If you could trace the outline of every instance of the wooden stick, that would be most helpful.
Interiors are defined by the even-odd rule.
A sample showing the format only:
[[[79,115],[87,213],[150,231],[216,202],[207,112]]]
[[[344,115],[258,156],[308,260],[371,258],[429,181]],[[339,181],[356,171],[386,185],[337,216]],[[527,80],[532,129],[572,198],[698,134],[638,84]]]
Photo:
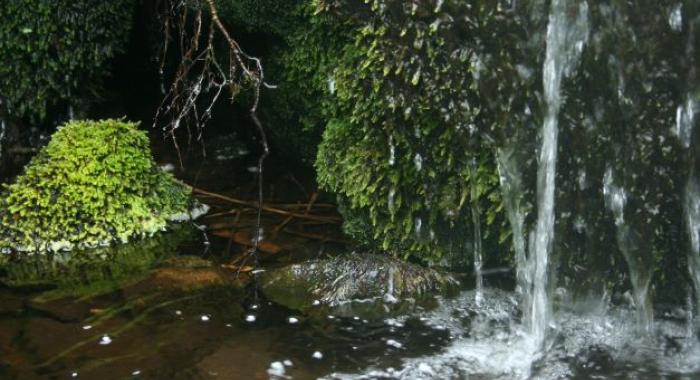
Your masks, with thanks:
[[[287,216],[292,216],[299,219],[304,219],[308,220],[321,221],[331,224],[338,224],[342,223],[342,219],[337,217],[329,216],[320,216],[296,213],[268,206],[262,205],[262,210],[272,213]],[[233,203],[250,207],[258,207],[257,202],[253,202],[241,200],[210,192],[193,187],[191,187],[193,192],[213,197]]]
[[[325,242],[333,242],[343,244],[352,244],[353,242],[348,240],[342,239],[338,239],[325,235],[305,232],[292,230],[285,227],[284,232],[289,234],[311,239],[318,240]]]

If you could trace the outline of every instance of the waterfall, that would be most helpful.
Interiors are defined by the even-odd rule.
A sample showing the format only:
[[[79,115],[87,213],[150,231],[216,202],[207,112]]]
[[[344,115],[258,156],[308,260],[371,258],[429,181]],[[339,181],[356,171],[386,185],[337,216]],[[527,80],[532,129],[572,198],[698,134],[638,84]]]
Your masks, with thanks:
[[[541,137],[542,143],[538,162],[537,183],[537,222],[530,241],[529,267],[533,286],[531,292],[528,320],[526,322],[530,332],[538,345],[544,340],[550,312],[547,292],[549,263],[554,238],[555,216],[555,186],[558,133],[558,118],[562,102],[561,95],[561,85],[563,78],[575,69],[579,57],[588,38],[588,4],[584,1],[579,4],[575,20],[570,19],[571,11],[568,0],[552,0],[546,36],[546,52],[543,70],[543,82],[546,111]]]
[[[688,265],[691,279],[694,286],[696,298],[695,307],[700,313],[700,185],[696,174],[699,169],[697,164],[698,156],[696,152],[700,147],[696,146],[697,139],[694,135],[695,123],[695,117],[698,110],[698,103],[692,96],[693,90],[697,91],[695,57],[695,23],[690,21],[688,34],[689,38],[686,48],[686,55],[689,62],[690,71],[688,75],[688,81],[695,89],[691,88],[687,96],[687,100],[677,108],[676,117],[676,128],[677,134],[682,144],[688,151],[688,177],[685,190],[684,205],[685,222],[690,240],[690,248],[688,252]],[[680,6],[677,11],[677,19],[681,18]],[[688,308],[691,314],[692,309]]]
[[[499,176],[499,181],[505,209],[509,223],[511,227],[513,244],[515,254],[516,272],[516,292],[521,296],[521,305],[529,305],[529,289],[531,289],[531,284],[530,271],[527,267],[528,262],[527,257],[525,233],[525,223],[526,211],[522,201],[523,197],[523,187],[520,169],[512,149],[501,148],[497,150],[496,159]]]
[[[625,221],[624,212],[628,199],[628,195],[625,189],[616,185],[612,169],[608,168],[604,174],[603,185],[603,192],[607,208],[613,212],[617,233],[616,232],[618,246],[628,265],[633,294],[634,305],[637,312],[638,325],[648,332],[652,330],[653,318],[653,310],[649,293],[649,288],[651,281],[653,268],[649,268],[647,264],[642,260],[641,254],[638,250],[639,246],[635,239],[634,232],[630,225]]]
[[[688,117],[682,117],[677,119],[677,126],[678,130],[687,130],[688,132],[682,135],[688,139],[682,141],[684,146],[691,149],[690,154],[689,173],[685,191],[685,202],[684,207],[685,221],[688,231],[690,243],[690,248],[688,252],[688,263],[691,280],[693,281],[696,297],[696,307],[700,311],[700,186],[696,174],[697,168],[695,162],[696,158],[693,151],[696,147],[693,146],[691,137],[693,133],[695,115],[694,106],[692,101],[688,101],[687,110],[682,110],[683,106],[679,107],[679,114],[684,114]]]
[[[479,197],[476,180],[477,176],[477,166],[476,159],[473,159],[471,165],[470,174],[471,172],[471,205],[474,239],[473,245],[474,263],[474,270],[476,282],[475,302],[480,305],[483,298],[482,258],[482,249],[481,226],[479,203]]]

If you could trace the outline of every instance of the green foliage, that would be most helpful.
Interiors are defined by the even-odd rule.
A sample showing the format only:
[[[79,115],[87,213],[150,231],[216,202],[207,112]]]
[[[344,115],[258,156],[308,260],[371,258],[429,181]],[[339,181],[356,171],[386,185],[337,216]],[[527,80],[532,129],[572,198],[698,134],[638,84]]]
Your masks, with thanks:
[[[146,133],[138,130],[136,124],[115,120],[71,122],[58,129],[48,145],[39,152],[15,183],[4,186],[0,208],[0,248],[7,247],[22,251],[52,251],[75,248],[89,248],[117,241],[125,242],[132,237],[150,235],[165,228],[168,219],[187,212],[190,201],[190,190],[168,174],[160,171],[153,162]]]
[[[299,159],[302,163],[311,164],[315,159],[317,147],[327,120],[324,113],[328,102],[332,101],[329,80],[338,58],[338,54],[348,39],[348,29],[344,22],[340,22],[326,14],[314,15],[316,9],[310,0],[249,0],[231,1],[219,1],[220,14],[234,30],[245,30],[254,36],[254,53],[262,58],[267,82],[277,87],[263,91],[260,112],[260,116],[269,131],[274,150],[290,158]]]
[[[100,81],[108,71],[104,69],[105,63],[123,49],[132,23],[131,19],[135,0],[92,1],[84,0],[13,0],[0,2],[0,56],[0,96],[6,109],[12,116],[38,122],[45,118],[50,107],[67,102],[73,102],[80,97],[85,97],[98,88]]]
[[[299,4],[304,3],[305,0],[218,0],[217,4],[219,12],[226,21],[239,26],[242,26],[246,31],[254,33],[268,33],[277,36],[285,36],[292,29],[299,26],[298,22],[296,10]]]
[[[469,22],[453,19],[451,15],[468,15],[473,13],[469,5],[461,1],[429,1],[417,3],[376,0],[359,9],[355,6],[326,7],[327,11],[355,23],[354,41],[343,49],[339,64],[333,73],[337,88],[333,107],[329,112],[332,118],[325,131],[316,162],[319,181],[325,188],[340,194],[354,211],[344,216],[366,216],[361,222],[349,221],[349,226],[370,225],[373,232],[371,245],[406,257],[412,256],[428,263],[438,263],[469,252],[471,248],[471,195],[473,189],[485,217],[481,224],[495,226],[502,222],[498,178],[493,157],[487,140],[482,139],[478,93],[474,44],[469,38],[471,27]],[[497,245],[497,235],[487,228],[485,237]]]
[[[327,111],[335,100],[332,95],[333,89],[333,70],[338,65],[339,53],[349,40],[349,26],[325,14],[314,15],[315,9],[309,1],[300,1],[293,13],[296,21],[284,36],[284,48],[273,52],[266,66],[267,76],[271,82],[278,86],[277,90],[267,91],[263,111],[276,140],[282,143],[277,146],[278,150],[300,157],[303,163],[312,164],[316,157],[317,147],[321,140],[321,136],[327,122]]]

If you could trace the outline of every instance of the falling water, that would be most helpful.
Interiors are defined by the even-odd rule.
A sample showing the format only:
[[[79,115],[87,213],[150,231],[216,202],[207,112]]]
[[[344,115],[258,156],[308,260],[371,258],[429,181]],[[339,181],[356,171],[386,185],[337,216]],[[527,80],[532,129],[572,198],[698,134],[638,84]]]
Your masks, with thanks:
[[[482,249],[481,226],[479,203],[479,195],[476,181],[477,175],[477,164],[475,158],[471,164],[471,205],[474,239],[473,245],[474,263],[474,270],[476,282],[475,300],[478,306],[483,299],[482,257]]]
[[[689,173],[685,191],[685,220],[690,238],[690,249],[688,253],[688,263],[690,275],[695,289],[696,301],[696,308],[700,313],[700,185],[696,174],[698,170],[697,162],[698,158],[696,142],[698,139],[694,138],[695,118],[698,109],[698,104],[691,94],[695,89],[690,88],[686,102],[678,107],[676,115],[676,128],[683,147],[688,148]],[[686,54],[689,64],[688,82],[695,86],[697,75],[695,57],[695,23],[688,23],[688,42],[686,46]],[[681,10],[679,6],[673,13],[678,13],[677,18],[681,21]],[[678,21],[679,28],[673,30],[679,30],[683,23]]]
[[[653,310],[649,293],[649,287],[652,279],[651,270],[642,260],[641,254],[637,252],[638,244],[635,240],[631,226],[625,220],[624,213],[628,198],[628,194],[625,189],[616,185],[613,170],[609,167],[605,173],[603,181],[603,192],[607,208],[612,211],[616,225],[618,246],[628,265],[633,294],[634,305],[637,311],[638,325],[647,332],[651,331],[653,322]]]
[[[546,38],[546,54],[543,69],[543,81],[546,112],[542,130],[542,145],[540,151],[537,184],[537,204],[538,210],[536,226],[530,241],[530,254],[528,259],[532,261],[528,266],[532,272],[531,276],[533,285],[527,325],[538,346],[544,339],[549,316],[549,305],[547,291],[548,281],[549,259],[553,244],[555,215],[554,213],[558,126],[558,118],[561,105],[561,84],[564,77],[573,71],[588,37],[588,4],[584,1],[579,4],[576,20],[570,20],[569,0],[554,0],[551,5]]]
[[[0,158],[2,158],[2,144],[5,136],[6,130],[6,125],[4,120],[0,119]]]
[[[499,179],[501,191],[507,216],[511,227],[516,266],[516,278],[517,280],[516,291],[522,298],[521,302],[524,306],[530,304],[527,299],[531,285],[530,271],[527,267],[527,262],[526,241],[524,231],[526,211],[522,201],[523,188],[521,174],[513,150],[508,150],[501,148],[496,152],[496,159],[498,167]]]
[[[688,253],[688,262],[691,278],[694,284],[696,296],[696,304],[699,311],[700,309],[700,185],[697,177],[695,173],[697,169],[692,161],[690,167],[690,172],[686,186],[685,193],[685,220],[690,239],[690,249]],[[695,117],[691,117],[686,120],[691,125],[687,128],[692,128]],[[691,137],[689,132],[688,137]]]

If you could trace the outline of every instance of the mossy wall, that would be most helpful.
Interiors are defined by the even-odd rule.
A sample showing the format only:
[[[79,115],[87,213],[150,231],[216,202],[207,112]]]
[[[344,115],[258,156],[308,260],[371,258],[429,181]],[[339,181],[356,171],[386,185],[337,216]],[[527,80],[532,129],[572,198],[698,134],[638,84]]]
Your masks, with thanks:
[[[227,23],[235,30],[245,31],[250,41],[242,40],[243,46],[261,57],[265,71],[265,80],[276,88],[263,90],[259,113],[269,135],[274,152],[308,166],[313,164],[327,118],[325,112],[328,107],[328,102],[332,101],[330,85],[332,73],[344,45],[349,39],[349,30],[345,23],[326,14],[316,12],[317,8],[311,0],[245,0],[235,1],[228,0],[219,2],[219,10]]]
[[[107,62],[124,49],[132,22],[135,0],[92,1],[88,0],[10,0],[0,2],[0,65],[0,104],[10,116],[27,120],[33,124],[45,121],[49,112],[59,107],[64,114],[68,106],[85,102],[99,92],[101,80],[109,73]]]
[[[145,132],[138,129],[136,124],[117,120],[71,122],[59,128],[47,146],[40,151],[14,183],[3,186],[0,202],[0,248],[34,252],[53,251],[76,248],[89,248],[114,242],[124,242],[132,238],[150,235],[165,228],[168,220],[188,212],[191,206],[190,189],[156,166],[150,154],[149,141]]]
[[[474,26],[452,16],[459,15],[465,20],[476,13],[466,2],[456,1],[408,3],[399,1],[370,1],[360,9],[346,1],[340,6],[328,6],[326,11],[341,19],[350,19],[354,24],[354,40],[341,51],[342,57],[333,74],[336,90],[329,113],[332,118],[325,131],[316,163],[320,183],[327,189],[338,193],[345,205],[348,230],[371,246],[406,257],[413,257],[427,263],[448,263],[456,258],[471,260],[474,227],[471,205],[478,205],[482,214],[480,229],[492,248],[498,245],[498,227],[502,221],[497,171],[482,118],[477,79],[476,45],[472,39]]]

